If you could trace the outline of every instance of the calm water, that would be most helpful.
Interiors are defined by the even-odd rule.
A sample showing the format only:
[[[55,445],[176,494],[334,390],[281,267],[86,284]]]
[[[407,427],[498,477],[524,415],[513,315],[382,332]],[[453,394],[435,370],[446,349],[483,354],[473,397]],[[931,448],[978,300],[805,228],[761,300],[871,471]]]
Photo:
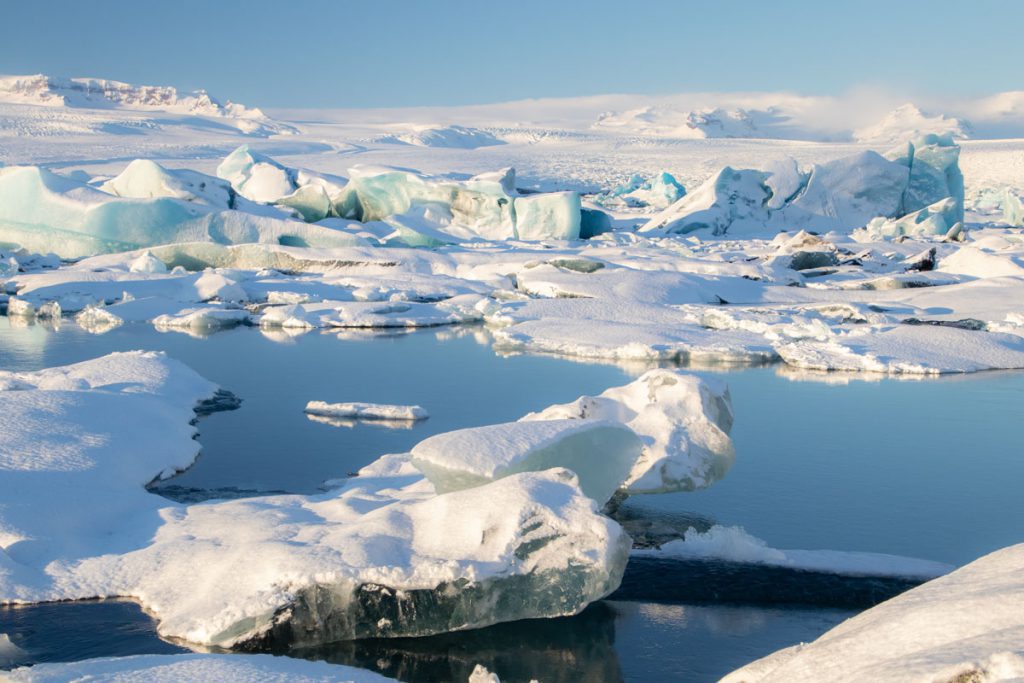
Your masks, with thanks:
[[[629,511],[740,525],[775,547],[887,552],[962,564],[990,550],[1024,540],[1024,498],[1019,492],[1024,476],[1024,373],[990,373],[919,381],[865,380],[839,375],[793,375],[773,366],[727,371],[735,410],[736,465],[726,478],[705,492],[633,498]],[[312,492],[326,479],[345,476],[384,453],[404,451],[428,435],[457,428],[516,419],[524,413],[629,381],[637,371],[546,357],[495,355],[482,328],[343,338],[321,333],[272,338],[244,327],[200,339],[177,333],[160,333],[147,325],[129,325],[95,336],[65,322],[57,331],[40,325],[16,327],[0,317],[0,369],[30,370],[80,361],[120,349],[164,350],[243,399],[241,409],[205,418],[199,423],[203,454],[192,469],[168,483],[183,489]],[[812,639],[851,613],[846,611],[607,602],[571,619],[495,627],[481,632],[399,642],[341,644],[302,655],[373,667],[403,679],[453,677],[475,661],[494,664],[503,679],[575,680],[600,674],[599,680],[712,679],[745,662],[789,644]],[[174,649],[154,637],[151,622],[131,603],[105,602],[0,610],[0,632],[9,632],[40,661]],[[301,411],[308,400],[420,403],[432,416],[410,429],[389,429],[375,424],[335,425],[308,419]]]

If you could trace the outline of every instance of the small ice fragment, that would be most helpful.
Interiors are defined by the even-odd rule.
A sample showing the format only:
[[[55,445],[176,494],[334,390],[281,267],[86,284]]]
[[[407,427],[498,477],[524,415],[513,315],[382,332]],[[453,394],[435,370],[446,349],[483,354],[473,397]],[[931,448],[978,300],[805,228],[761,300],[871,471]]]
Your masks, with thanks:
[[[399,420],[414,421],[426,419],[429,415],[425,409],[417,405],[409,406],[355,402],[339,403],[329,403],[322,401],[309,401],[304,412],[313,415],[338,418],[350,418],[374,420]]]

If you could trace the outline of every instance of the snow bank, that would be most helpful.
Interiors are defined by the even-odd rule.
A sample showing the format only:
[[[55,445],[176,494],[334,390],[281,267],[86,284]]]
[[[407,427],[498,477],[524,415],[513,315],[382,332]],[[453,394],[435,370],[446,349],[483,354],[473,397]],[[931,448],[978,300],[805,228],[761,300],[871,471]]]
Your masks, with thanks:
[[[766,681],[896,681],[1013,680],[1024,676],[1024,545],[1015,545],[987,555],[946,576],[931,581],[849,619],[811,643],[784,649],[737,670],[722,680],[728,683]]]

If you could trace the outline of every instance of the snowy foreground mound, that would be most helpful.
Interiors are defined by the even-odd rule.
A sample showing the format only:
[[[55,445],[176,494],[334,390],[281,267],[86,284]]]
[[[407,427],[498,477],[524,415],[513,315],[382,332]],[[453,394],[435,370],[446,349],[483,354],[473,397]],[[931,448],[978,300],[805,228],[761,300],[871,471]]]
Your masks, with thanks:
[[[793,646],[754,662],[722,679],[728,683],[783,681],[979,681],[1020,680],[1024,672],[1024,545],[1015,545],[987,555],[946,576],[926,583],[844,622],[810,644]]]
[[[725,390],[668,370],[653,370],[629,385],[505,425],[467,429],[426,439],[409,454],[386,455],[329,493],[313,496],[288,495],[189,505],[175,504],[144,490],[145,483],[188,466],[198,451],[191,420],[196,403],[215,396],[215,387],[162,354],[132,352],[33,373],[0,373],[4,406],[0,490],[0,602],[14,603],[115,596],[136,597],[159,621],[159,633],[200,644],[225,647],[254,647],[264,643],[308,644],[361,637],[419,636],[525,618],[574,614],[618,587],[630,552],[630,536],[597,509],[619,486],[670,491],[706,485],[732,462],[731,410]]]
[[[99,683],[150,683],[154,681],[189,681],[193,683],[265,683],[273,681],[301,683],[382,683],[394,680],[372,672],[347,666],[265,655],[238,656],[211,654],[185,654],[181,655],[146,655],[116,658],[95,659],[71,663],[41,664],[16,670],[8,674],[11,683],[62,683],[68,681],[87,681]]]

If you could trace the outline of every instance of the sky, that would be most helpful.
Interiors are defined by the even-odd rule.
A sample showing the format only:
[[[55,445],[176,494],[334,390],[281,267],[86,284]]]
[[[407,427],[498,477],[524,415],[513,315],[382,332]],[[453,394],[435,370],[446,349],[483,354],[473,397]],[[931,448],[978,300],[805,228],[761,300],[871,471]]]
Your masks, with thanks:
[[[0,73],[98,77],[143,84],[206,89],[217,98],[268,108],[333,108],[456,105],[535,98],[624,93],[657,95],[684,92],[780,91],[827,96],[866,86],[914,94],[970,96],[1024,88],[1024,2],[1013,0],[848,0],[842,1],[747,0],[541,1],[489,2],[485,0],[177,0],[170,2],[135,0],[0,0]]]

